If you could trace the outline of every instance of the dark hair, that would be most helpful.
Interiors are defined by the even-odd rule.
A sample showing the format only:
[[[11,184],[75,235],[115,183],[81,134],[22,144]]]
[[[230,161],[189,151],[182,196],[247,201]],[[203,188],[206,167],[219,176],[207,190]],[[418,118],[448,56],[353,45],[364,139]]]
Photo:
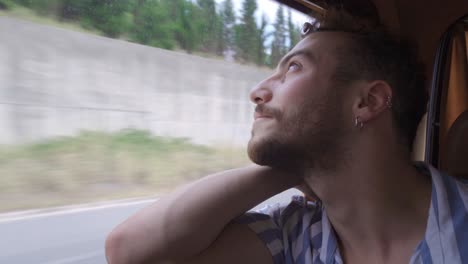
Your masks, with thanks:
[[[418,124],[426,110],[427,96],[425,84],[424,66],[420,61],[415,47],[408,41],[390,34],[379,21],[377,14],[365,17],[354,16],[343,8],[331,8],[326,14],[318,18],[312,23],[305,23],[303,30],[303,37],[313,32],[330,31],[348,32],[347,37],[348,41],[336,53],[340,61],[345,63],[339,63],[335,71],[334,80],[341,84],[346,84],[356,80],[382,80],[388,83],[392,88],[393,93],[392,100],[392,110],[394,123],[400,135],[401,142],[411,151]]]

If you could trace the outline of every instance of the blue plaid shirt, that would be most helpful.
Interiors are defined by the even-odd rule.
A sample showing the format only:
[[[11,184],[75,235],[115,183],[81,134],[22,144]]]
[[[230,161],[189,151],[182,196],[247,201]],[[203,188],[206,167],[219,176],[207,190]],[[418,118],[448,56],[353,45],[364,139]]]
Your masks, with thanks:
[[[246,224],[255,232],[268,248],[275,264],[285,263],[312,264],[342,264],[343,262],[338,248],[337,239],[325,211],[319,202],[315,203],[307,201],[302,196],[294,196],[291,203],[285,207],[279,205],[269,206],[261,210],[247,213],[239,218],[238,222]],[[431,202],[426,231],[424,237],[415,250],[410,260],[410,264],[448,263],[446,264],[468,263],[468,182],[461,181],[436,170],[431,166],[421,163],[416,166],[431,175],[432,183],[432,189]]]

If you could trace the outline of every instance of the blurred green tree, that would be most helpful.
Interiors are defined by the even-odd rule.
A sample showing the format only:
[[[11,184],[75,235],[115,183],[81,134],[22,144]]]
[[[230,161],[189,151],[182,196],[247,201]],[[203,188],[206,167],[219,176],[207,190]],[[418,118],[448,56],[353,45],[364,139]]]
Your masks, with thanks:
[[[288,10],[288,24],[287,22],[288,27],[289,45],[289,50],[290,50],[300,41],[301,37],[301,28],[293,23],[292,18],[291,10],[289,8]]]
[[[60,12],[58,12],[61,8],[62,4],[62,0],[11,0],[7,2],[19,4],[32,9],[39,14],[42,15],[54,16],[58,14]]]
[[[80,2],[75,0],[61,0],[62,2],[62,8],[59,15],[62,20],[79,20],[80,18],[81,13],[86,10]]]
[[[237,48],[236,55],[238,59],[242,62],[253,62],[257,56],[258,40],[258,30],[257,25],[255,19],[255,13],[257,8],[257,4],[256,0],[245,0],[242,4],[240,20],[239,24],[236,28],[236,44]]]
[[[236,17],[233,5],[232,0],[225,0],[221,5],[220,11],[220,15],[222,26],[222,36],[221,47],[222,51],[235,51],[235,33]]]
[[[271,65],[276,66],[282,57],[286,54],[288,50],[287,39],[287,34],[286,23],[282,6],[279,6],[277,10],[274,26],[273,40],[271,46]]]
[[[267,39],[271,34],[267,33],[266,28],[268,25],[268,21],[267,16],[263,13],[260,27],[258,28],[257,39],[257,49],[256,47],[257,55],[255,61],[256,65],[268,65],[267,58],[266,50],[265,47],[265,43]]]
[[[132,24],[132,20],[133,20],[131,12],[134,2],[131,0],[82,0],[77,2],[79,5],[81,22],[84,27],[95,28],[99,30],[109,37],[119,37],[123,32],[128,32]]]
[[[214,0],[197,0],[197,3],[200,9],[200,14],[198,18],[197,17],[198,26],[197,30],[201,37],[201,51],[205,52],[214,53],[217,51],[217,46],[220,21],[219,17],[216,11],[216,5]]]
[[[194,4],[190,1],[184,0],[161,0],[161,5],[162,3],[164,9],[167,10],[169,16],[172,24],[170,28],[173,30],[171,38],[172,38],[176,46],[185,50],[190,53],[196,48],[197,44],[197,40],[191,20],[193,13],[193,8]]]
[[[13,8],[15,4],[13,0],[0,0],[0,10],[4,9],[7,10]]]
[[[137,42],[144,44],[167,49],[173,49],[176,43],[174,33],[176,26],[175,22],[171,19],[168,7],[167,2],[164,2],[156,0],[139,0],[136,4],[133,14],[134,20],[132,34],[132,38]]]
[[[223,55],[227,51],[240,62],[274,66],[277,62],[293,45],[299,41],[299,28],[293,24],[290,10],[286,21],[282,6],[278,8],[273,32],[268,32],[268,22],[264,13],[259,22],[255,14],[258,8],[256,0],[243,0],[239,17],[237,17],[232,0],[223,0],[218,7],[215,0],[0,0],[0,7],[7,8],[18,4],[32,9],[40,14],[54,17],[64,20],[78,21],[85,28],[98,30],[107,36],[116,38],[121,36],[143,44],[168,49],[183,49],[190,53],[198,51],[212,54]],[[266,51],[265,43],[272,38],[270,55]]]

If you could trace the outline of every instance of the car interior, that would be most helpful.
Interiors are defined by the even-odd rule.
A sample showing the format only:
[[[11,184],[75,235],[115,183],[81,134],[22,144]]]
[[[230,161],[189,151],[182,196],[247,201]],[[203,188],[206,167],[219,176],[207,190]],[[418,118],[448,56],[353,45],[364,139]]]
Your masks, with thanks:
[[[13,124],[6,134],[14,139],[37,134],[52,136],[44,143],[5,147],[0,154],[0,170],[4,179],[2,193],[4,210],[29,210],[8,212],[0,216],[0,232],[5,239],[1,240],[0,263],[105,263],[104,246],[106,236],[113,227],[141,208],[154,202],[173,187],[215,170],[240,166],[245,161],[237,156],[246,152],[222,145],[220,149],[200,147],[189,143],[185,135],[172,133],[177,129],[205,138],[204,132],[218,125],[225,131],[233,130],[232,136],[222,143],[233,141],[251,116],[243,89],[232,89],[232,98],[221,98],[226,94],[216,87],[227,81],[234,83],[225,90],[249,85],[257,76],[270,74],[271,59],[263,59],[263,65],[253,61],[235,61],[235,47],[227,46],[222,55],[194,48],[205,36],[194,36],[202,31],[195,30],[201,22],[193,19],[202,16],[190,9],[200,1],[191,0],[177,1],[98,1],[0,0],[0,18],[5,18],[0,25],[4,38],[1,43],[0,57],[7,67],[0,66],[0,82],[5,88],[1,95],[2,120],[5,125]],[[379,16],[389,30],[410,40],[415,44],[426,67],[428,103],[427,110],[420,121],[413,144],[412,160],[426,162],[448,174],[468,181],[468,0],[284,0],[264,1],[256,14],[276,9],[278,2],[300,12],[301,20],[294,21],[298,42],[300,25],[309,18],[325,14],[330,6],[338,5],[361,17]],[[131,32],[129,21],[136,25],[161,16],[161,27],[149,27],[156,32],[152,39],[144,32]],[[217,72],[200,82],[200,91],[183,88],[198,78],[198,73],[207,69]],[[98,8],[103,2],[111,3],[109,9],[92,15],[83,16],[85,3]],[[120,12],[120,2],[137,2],[145,12]],[[144,2],[173,4],[179,8],[170,14],[159,6],[153,9],[142,6]],[[243,122],[227,122],[217,111],[232,112]],[[133,129],[113,133],[93,132],[97,128],[107,130],[125,125]],[[112,36],[102,29],[114,23],[121,35]],[[175,48],[157,46],[169,43],[155,41],[173,36]],[[255,209],[283,201],[272,199],[258,205]],[[69,135],[75,128],[91,130],[78,135]],[[55,3],[66,3],[73,8],[59,10]],[[239,18],[234,11],[232,28],[237,28]],[[291,195],[301,194],[295,190],[280,198],[289,201]],[[152,137],[150,127],[165,137]],[[7,12],[7,6],[14,2],[16,7]],[[161,104],[159,108],[147,107],[150,103]],[[270,38],[273,32],[265,31],[264,38]],[[121,83],[118,89],[103,89]],[[48,8],[32,10],[42,5],[48,4]],[[162,88],[151,90],[159,81]],[[194,3],[181,8],[180,3]],[[177,35],[165,30],[177,30]],[[132,96],[144,92],[144,97]],[[270,23],[265,20],[263,29]],[[215,0],[218,5],[225,0]],[[16,89],[7,89],[10,84]]]
[[[444,108],[441,109],[442,120],[440,130],[440,167],[452,175],[468,178],[468,163],[465,161],[468,156],[468,112],[467,108],[468,102],[468,92],[466,88],[468,85],[468,80],[467,76],[468,70],[467,50],[468,34],[468,25],[464,19],[458,24],[454,25],[454,34],[447,66],[445,88],[443,94],[443,100],[447,102]]]

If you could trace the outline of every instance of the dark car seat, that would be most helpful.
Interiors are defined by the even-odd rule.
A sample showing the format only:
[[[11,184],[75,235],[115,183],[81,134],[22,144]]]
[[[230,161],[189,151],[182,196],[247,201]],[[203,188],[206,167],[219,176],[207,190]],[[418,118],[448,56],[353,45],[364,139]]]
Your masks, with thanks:
[[[468,180],[468,110],[466,110],[457,118],[449,130],[447,136],[446,154],[443,160],[445,160],[443,168],[445,170],[451,175],[458,177],[461,177]]]

